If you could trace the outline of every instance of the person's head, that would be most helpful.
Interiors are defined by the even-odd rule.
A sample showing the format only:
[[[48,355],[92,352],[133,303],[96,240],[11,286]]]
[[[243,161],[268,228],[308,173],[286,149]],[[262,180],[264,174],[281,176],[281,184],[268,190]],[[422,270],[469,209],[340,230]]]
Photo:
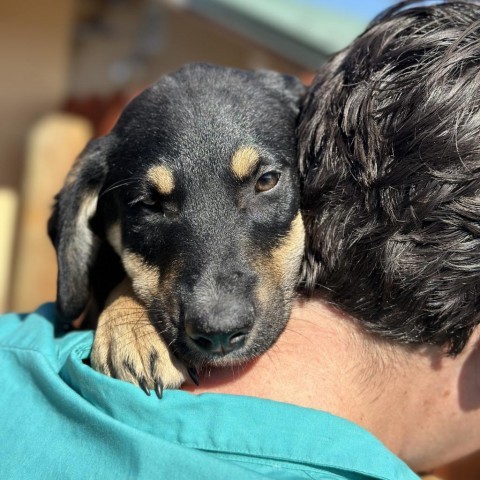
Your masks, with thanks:
[[[310,292],[315,291],[357,319],[362,329],[398,344],[440,346],[449,354],[459,354],[480,320],[480,4],[456,1],[426,6],[403,2],[377,17],[363,34],[322,68],[313,83],[301,114],[299,130],[300,166],[303,184],[303,209],[307,238],[307,246],[302,275],[303,286]]]
[[[316,295],[310,300],[298,297],[288,326],[273,349],[237,374],[231,371],[201,379],[204,390],[255,395],[316,408],[340,415],[366,427],[416,470],[430,469],[480,449],[480,385],[478,381],[480,349],[474,347],[480,336],[480,309],[480,5],[453,2],[432,6],[398,5],[378,17],[363,35],[321,68],[306,98],[300,118],[299,139],[303,215],[308,240],[302,275],[303,288]]]

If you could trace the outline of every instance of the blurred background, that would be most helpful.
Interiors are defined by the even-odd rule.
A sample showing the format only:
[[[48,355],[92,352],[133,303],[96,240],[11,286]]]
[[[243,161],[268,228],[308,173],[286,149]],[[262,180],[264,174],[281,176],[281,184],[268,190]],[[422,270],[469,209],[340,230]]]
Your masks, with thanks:
[[[46,301],[54,301],[56,286],[56,259],[45,230],[53,200],[76,156],[90,138],[107,133],[130,98],[163,74],[176,69],[186,62],[204,61],[242,68],[268,68],[297,75],[308,85],[317,68],[332,54],[346,45],[361,32],[375,15],[394,2],[389,0],[42,0],[0,0],[0,313],[10,310],[29,311]],[[480,457],[472,457],[439,473],[443,479],[478,479]]]
[[[2,62],[0,86],[0,310],[30,311],[45,301],[54,301],[56,285],[56,263],[54,253],[46,234],[46,224],[55,193],[59,190],[74,159],[89,138],[107,133],[124,105],[134,95],[165,73],[176,69],[186,62],[203,61],[249,69],[268,68],[300,76],[305,83],[309,82],[316,68],[332,53],[340,49],[363,30],[370,19],[392,2],[387,0],[341,1],[316,0],[83,0],[0,0],[0,58]]]

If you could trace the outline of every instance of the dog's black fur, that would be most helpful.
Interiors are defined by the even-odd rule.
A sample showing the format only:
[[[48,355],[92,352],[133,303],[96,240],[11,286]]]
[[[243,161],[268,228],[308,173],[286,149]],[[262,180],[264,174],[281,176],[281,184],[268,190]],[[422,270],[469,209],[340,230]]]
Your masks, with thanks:
[[[60,315],[67,321],[73,320],[85,310],[93,288],[102,303],[106,292],[127,273],[131,277],[135,294],[144,303],[152,322],[172,349],[187,365],[230,364],[261,354],[272,345],[286,324],[303,251],[303,226],[299,210],[299,181],[297,172],[295,127],[303,86],[295,78],[265,71],[245,71],[202,64],[191,64],[164,78],[129,103],[110,135],[91,142],[78,159],[57,199],[48,229],[57,252],[59,270],[57,303]]]

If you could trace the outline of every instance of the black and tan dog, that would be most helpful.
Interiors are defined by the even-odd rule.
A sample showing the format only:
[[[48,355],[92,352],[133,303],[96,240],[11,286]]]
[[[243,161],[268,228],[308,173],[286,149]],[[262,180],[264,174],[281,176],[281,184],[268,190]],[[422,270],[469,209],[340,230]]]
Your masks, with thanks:
[[[100,318],[92,354],[92,364],[100,372],[141,385],[144,390],[155,389],[160,396],[163,387],[177,387],[185,380],[188,367],[199,368],[206,365],[229,365],[248,360],[268,350],[286,325],[304,246],[304,232],[299,207],[299,180],[297,172],[295,126],[303,87],[295,78],[265,71],[244,71],[202,64],[191,64],[164,78],[129,103],[110,135],[91,142],[78,159],[58,196],[49,228],[57,253],[59,271],[57,304],[60,315],[69,322],[84,312],[92,292],[100,299],[127,274],[134,292],[124,282],[114,294],[114,300]]]

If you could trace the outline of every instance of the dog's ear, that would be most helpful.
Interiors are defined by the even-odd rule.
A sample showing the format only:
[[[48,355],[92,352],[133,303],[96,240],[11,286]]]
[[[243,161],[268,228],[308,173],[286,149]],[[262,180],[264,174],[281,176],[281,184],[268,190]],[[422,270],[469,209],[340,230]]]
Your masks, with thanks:
[[[264,85],[268,88],[278,92],[291,101],[291,105],[295,110],[299,109],[301,101],[306,93],[306,87],[297,77],[268,70],[257,70],[257,74]]]
[[[89,278],[89,271],[95,259],[99,241],[90,227],[90,222],[96,211],[98,196],[103,185],[108,171],[107,162],[107,153],[110,142],[108,136],[91,141],[85,148],[76,161],[68,175],[62,190],[57,194],[54,208],[48,223],[48,232],[56,250],[58,266],[57,293],[57,309],[63,320],[70,321],[76,318],[84,311],[90,295]]]

